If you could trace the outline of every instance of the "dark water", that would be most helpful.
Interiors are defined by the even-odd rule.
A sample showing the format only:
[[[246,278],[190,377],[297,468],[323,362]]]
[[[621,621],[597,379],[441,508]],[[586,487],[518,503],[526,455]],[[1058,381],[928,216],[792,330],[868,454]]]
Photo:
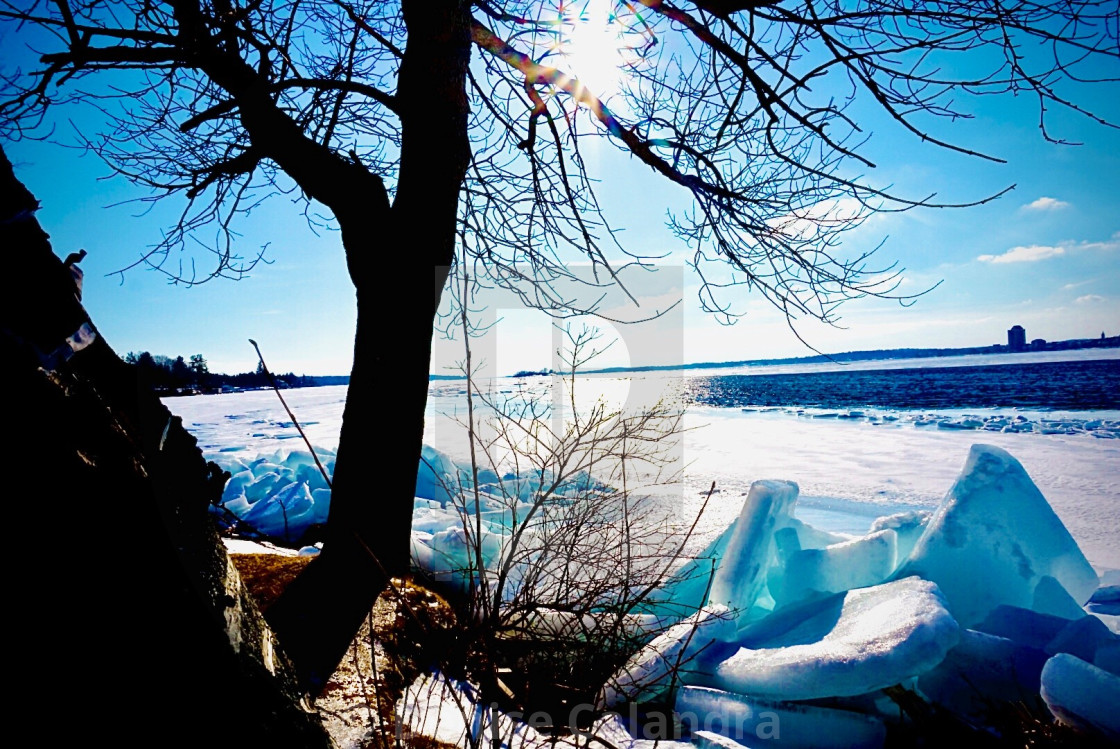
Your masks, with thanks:
[[[694,379],[691,384],[692,396],[699,402],[709,405],[735,407],[752,406],[799,406],[829,408],[851,408],[868,407],[894,409],[973,408],[1006,407],[1065,410],[1120,409],[1120,360],[1082,361],[979,366],[846,371],[819,373],[715,376]]]

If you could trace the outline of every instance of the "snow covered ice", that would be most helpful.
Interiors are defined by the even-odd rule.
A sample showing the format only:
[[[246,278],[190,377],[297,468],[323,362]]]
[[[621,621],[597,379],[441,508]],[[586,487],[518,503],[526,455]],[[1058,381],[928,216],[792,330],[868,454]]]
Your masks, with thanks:
[[[912,577],[828,598],[818,610],[793,628],[739,650],[717,666],[712,674],[697,676],[698,683],[740,693],[785,700],[796,700],[857,695],[901,683],[936,666],[959,640],[959,627],[947,610],[935,584]]]
[[[1106,671],[1071,655],[1059,654],[1048,660],[1041,673],[1041,694],[1051,712],[1063,722],[1113,741],[1120,741],[1120,712],[1117,708],[1120,703],[1120,676]]]
[[[610,709],[625,701],[633,701],[660,693],[666,688],[669,677],[686,678],[697,666],[697,657],[720,643],[733,641],[735,634],[734,620],[727,606],[717,604],[704,609],[661,634],[628,660],[624,666],[605,685],[598,701],[603,707]]]
[[[1080,606],[1087,602],[1100,583],[1097,574],[1019,462],[1004,450],[986,445],[974,445],[959,477],[926,528],[900,573],[935,581],[944,594],[955,617],[965,627],[979,622],[1000,603],[1030,608],[1035,604],[1035,589],[1046,576],[1058,581]]]

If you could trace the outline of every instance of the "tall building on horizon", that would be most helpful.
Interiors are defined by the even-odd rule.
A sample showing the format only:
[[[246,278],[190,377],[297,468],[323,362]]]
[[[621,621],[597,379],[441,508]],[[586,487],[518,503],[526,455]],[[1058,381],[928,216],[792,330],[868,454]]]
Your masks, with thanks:
[[[1008,346],[1011,351],[1023,351],[1026,347],[1026,334],[1025,329],[1021,326],[1016,324],[1007,331],[1008,341]]]

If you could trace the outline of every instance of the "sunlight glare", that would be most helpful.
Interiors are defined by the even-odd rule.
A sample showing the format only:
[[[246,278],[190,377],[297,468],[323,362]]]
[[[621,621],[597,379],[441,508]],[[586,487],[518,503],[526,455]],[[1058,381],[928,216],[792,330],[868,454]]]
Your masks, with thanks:
[[[592,93],[601,98],[607,98],[618,92],[622,84],[625,42],[623,38],[625,29],[614,15],[611,0],[584,0],[563,6],[561,12],[565,20],[560,52],[564,60],[563,67]]]

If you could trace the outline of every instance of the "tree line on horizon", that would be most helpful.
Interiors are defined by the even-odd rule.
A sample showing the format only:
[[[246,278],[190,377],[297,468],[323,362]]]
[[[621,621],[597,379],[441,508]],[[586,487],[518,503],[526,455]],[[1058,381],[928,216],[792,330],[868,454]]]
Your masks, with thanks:
[[[174,357],[142,351],[138,353],[129,351],[123,358],[125,362],[136,366],[140,373],[141,382],[151,387],[160,395],[182,395],[269,387],[273,384],[263,366],[259,363],[255,371],[235,374],[215,373],[210,371],[206,360],[202,354],[194,354],[185,359],[182,355]],[[285,374],[274,374],[276,385],[282,388],[309,387],[336,383],[322,382],[321,378],[299,375],[290,372]]]

